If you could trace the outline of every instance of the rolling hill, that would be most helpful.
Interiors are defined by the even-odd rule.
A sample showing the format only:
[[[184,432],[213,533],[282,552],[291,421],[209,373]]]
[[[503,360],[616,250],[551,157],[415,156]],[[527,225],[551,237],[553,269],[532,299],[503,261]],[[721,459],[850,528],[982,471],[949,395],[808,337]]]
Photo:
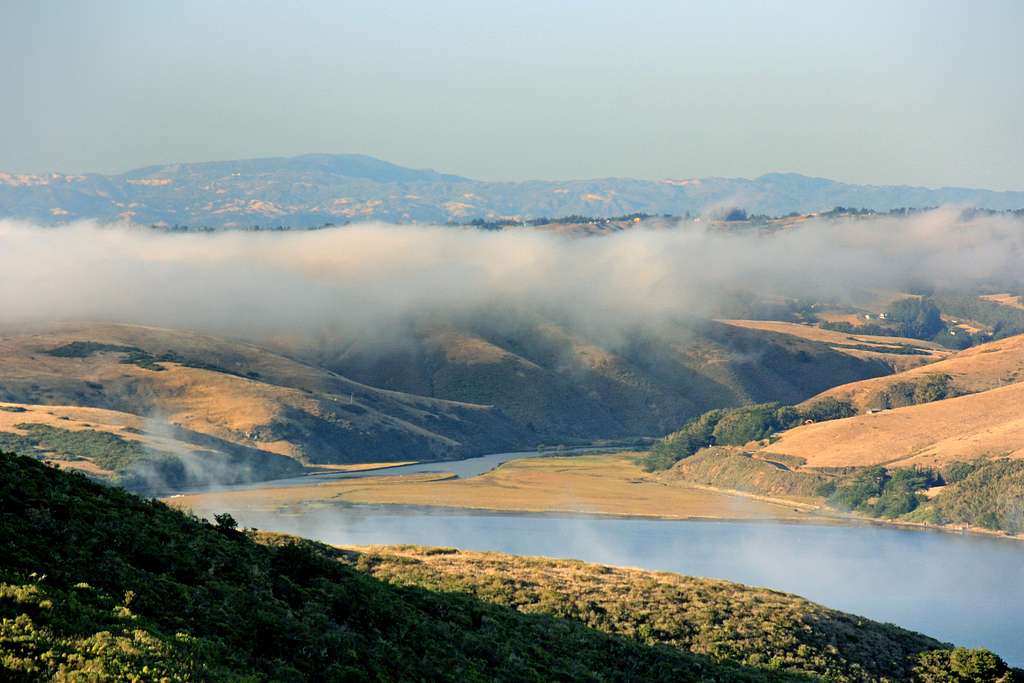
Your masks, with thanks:
[[[858,358],[879,360],[891,366],[896,372],[935,362],[950,356],[953,352],[934,342],[902,337],[868,335],[833,331],[812,325],[770,320],[722,320],[723,323],[744,328],[770,331],[824,343],[834,350]]]
[[[889,467],[927,466],[938,467],[952,462],[997,457],[1023,458],[1024,454],[1024,383],[1016,383],[983,392],[843,419],[800,426],[783,433],[780,439],[765,449],[774,453],[802,458],[808,467],[840,467],[882,465]]]
[[[307,227],[358,220],[397,222],[456,222],[480,218],[586,215],[600,218],[638,213],[682,215],[728,205],[742,207],[752,213],[775,215],[824,211],[840,206],[885,210],[901,207],[932,207],[951,203],[999,210],[1024,208],[1024,193],[956,188],[854,185],[789,173],[768,174],[754,179],[708,177],[687,179],[642,180],[626,178],[555,181],[487,182],[426,170],[409,169],[362,155],[309,154],[305,156],[153,166],[115,175],[50,173],[37,175],[0,172],[0,216],[50,223],[86,218],[107,221],[127,220],[147,224],[225,227],[257,225]]]
[[[0,447],[70,469],[78,470],[97,478],[142,487],[173,482],[178,485],[199,486],[247,481],[254,478],[296,475],[302,471],[301,465],[290,458],[229,442],[223,442],[179,428],[172,428],[130,413],[88,407],[2,403],[0,407]]]
[[[850,401],[861,411],[880,406],[875,405],[881,393],[901,383],[913,383],[932,375],[948,376],[951,389],[956,393],[974,393],[1004,386],[1024,380],[1024,335],[1016,335],[963,350],[936,362],[890,375],[836,386],[825,391],[815,399],[827,396]]]
[[[313,348],[292,342],[274,351],[252,343],[154,327],[104,323],[66,323],[7,329],[0,334],[0,401],[6,402],[0,429],[16,451],[61,459],[68,465],[128,481],[165,480],[177,486],[287,476],[302,466],[456,457],[532,447],[540,443],[589,443],[595,440],[658,435],[708,408],[766,401],[797,402],[837,383],[889,372],[878,360],[854,358],[816,342],[763,330],[746,330],[711,322],[682,323],[613,343],[589,339],[542,318],[502,319],[498,322],[479,319],[462,325],[431,323],[398,347],[338,339]],[[134,461],[142,461],[157,473],[141,471]],[[120,455],[105,457],[107,446]]]
[[[564,325],[533,316],[476,319],[470,322],[434,320],[410,332],[409,337],[401,346],[383,347],[372,340],[307,350],[309,361],[374,386],[450,400],[493,405],[536,435],[535,441],[606,438],[664,434],[691,417],[711,408],[769,401],[797,403],[835,384],[891,372],[879,360],[855,358],[831,349],[825,344],[771,331],[749,330],[710,321],[691,321],[669,324],[656,331],[634,330],[623,339],[591,338]]]
[[[561,561],[410,547],[337,549],[297,538],[238,531],[228,516],[211,524],[164,506],[18,456],[0,453],[0,678],[15,681],[74,680],[203,681],[578,680],[609,681],[903,680],[970,670],[972,678],[922,678],[926,680],[1016,680],[1018,673],[991,653],[952,648],[923,635],[822,607],[795,596],[721,581]]]
[[[826,397],[850,401],[862,414],[849,418],[804,425],[788,430],[766,449],[774,453],[802,458],[808,467],[838,467],[884,465],[891,467],[940,466],[953,462],[996,457],[1024,457],[1024,416],[1020,409],[1024,396],[1024,334],[966,349],[930,364],[887,376],[834,387],[807,401],[805,406]],[[915,387],[936,377],[945,377],[948,397],[886,409],[881,403],[891,397],[909,396]]]
[[[27,406],[83,406],[135,416],[130,426],[205,450],[220,450],[271,462],[285,460],[310,464],[418,459],[458,455],[463,456],[522,444],[527,432],[490,407],[415,396],[373,388],[247,343],[172,330],[129,325],[68,323],[7,332],[0,337],[0,400]],[[109,413],[95,416],[96,422],[114,429],[126,421]],[[17,418],[24,423],[39,410]]]

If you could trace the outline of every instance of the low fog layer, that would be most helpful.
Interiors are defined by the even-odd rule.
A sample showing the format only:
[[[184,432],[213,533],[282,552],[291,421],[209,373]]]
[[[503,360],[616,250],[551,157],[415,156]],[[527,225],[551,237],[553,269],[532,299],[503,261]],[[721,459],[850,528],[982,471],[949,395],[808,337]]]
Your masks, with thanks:
[[[140,226],[78,223],[55,229],[9,220],[0,221],[0,323],[40,320],[105,320],[142,323],[256,337],[298,333],[389,336],[408,316],[457,316],[522,308],[555,316],[591,332],[611,335],[634,326],[681,315],[716,315],[722,295],[737,290],[788,296],[844,297],[857,288],[903,289],[913,285],[956,287],[984,282],[1015,282],[1024,275],[1024,221],[1005,216],[962,217],[960,210],[942,209],[908,217],[829,221],[815,219],[775,233],[727,232],[694,222],[663,230],[639,229],[602,237],[567,237],[528,228],[491,232],[459,227],[364,224],[310,232],[167,233]]]

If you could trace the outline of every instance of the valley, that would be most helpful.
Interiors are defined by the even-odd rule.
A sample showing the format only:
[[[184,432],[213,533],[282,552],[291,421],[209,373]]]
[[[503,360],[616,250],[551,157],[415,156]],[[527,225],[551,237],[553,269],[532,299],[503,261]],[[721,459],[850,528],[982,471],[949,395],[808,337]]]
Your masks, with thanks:
[[[0,446],[0,683],[1024,683],[1024,137],[1020,133],[1023,2],[751,2],[549,3],[115,2],[49,0],[0,3]]]

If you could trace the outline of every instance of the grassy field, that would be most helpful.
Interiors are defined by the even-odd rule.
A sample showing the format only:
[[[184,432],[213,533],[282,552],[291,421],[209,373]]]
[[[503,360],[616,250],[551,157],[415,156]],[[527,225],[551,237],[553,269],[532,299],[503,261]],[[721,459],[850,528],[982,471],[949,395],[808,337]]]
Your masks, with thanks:
[[[179,496],[167,500],[171,505],[201,513],[216,509],[266,511],[321,504],[348,503],[431,505],[493,510],[603,514],[676,518],[807,520],[813,513],[813,507],[720,491],[643,472],[634,461],[638,454],[626,454],[536,458],[511,461],[484,475],[462,480],[443,474],[423,474],[326,481],[299,487],[266,488]]]

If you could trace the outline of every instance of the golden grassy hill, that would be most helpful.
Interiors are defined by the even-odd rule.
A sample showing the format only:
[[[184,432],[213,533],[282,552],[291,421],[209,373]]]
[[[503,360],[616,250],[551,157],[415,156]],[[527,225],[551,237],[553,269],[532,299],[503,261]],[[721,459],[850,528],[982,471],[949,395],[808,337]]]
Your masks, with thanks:
[[[870,408],[880,392],[900,382],[912,382],[934,374],[947,375],[950,379],[950,385],[958,393],[974,393],[1004,386],[1024,380],[1024,335],[1018,335],[973,347],[956,353],[933,363],[888,376],[869,379],[833,387],[810,399],[806,403],[828,396],[850,401],[861,411]]]
[[[1024,383],[1019,382],[968,395],[843,419],[800,426],[784,432],[779,440],[766,447],[769,452],[804,458],[807,467],[841,467],[883,464],[898,467],[917,465],[936,466],[955,461],[967,461],[982,457],[1008,456],[1012,458],[1024,458]]]
[[[309,463],[332,463],[465,455],[522,444],[524,432],[490,407],[423,397],[377,389],[247,343],[180,331],[132,325],[69,323],[0,335],[0,400],[26,404],[73,405],[106,409],[148,418],[206,445],[232,444]]]
[[[167,434],[156,434],[144,431],[147,420],[136,415],[117,411],[76,406],[28,405],[9,403],[0,403],[0,432],[20,436],[27,435],[30,431],[24,425],[39,425],[71,432],[95,431],[111,434],[127,441],[139,443],[152,450],[175,453],[189,453],[194,447]],[[91,460],[80,456],[73,459],[40,449],[39,453],[44,461],[65,468],[78,470],[103,478],[112,478],[116,472],[100,466]]]
[[[780,321],[756,320],[723,320],[720,322],[739,327],[791,335],[801,338],[826,344],[834,350],[857,358],[880,360],[884,362],[895,370],[900,371],[931,363],[949,357],[954,352],[934,342],[902,337],[879,336],[833,331],[814,326]]]

